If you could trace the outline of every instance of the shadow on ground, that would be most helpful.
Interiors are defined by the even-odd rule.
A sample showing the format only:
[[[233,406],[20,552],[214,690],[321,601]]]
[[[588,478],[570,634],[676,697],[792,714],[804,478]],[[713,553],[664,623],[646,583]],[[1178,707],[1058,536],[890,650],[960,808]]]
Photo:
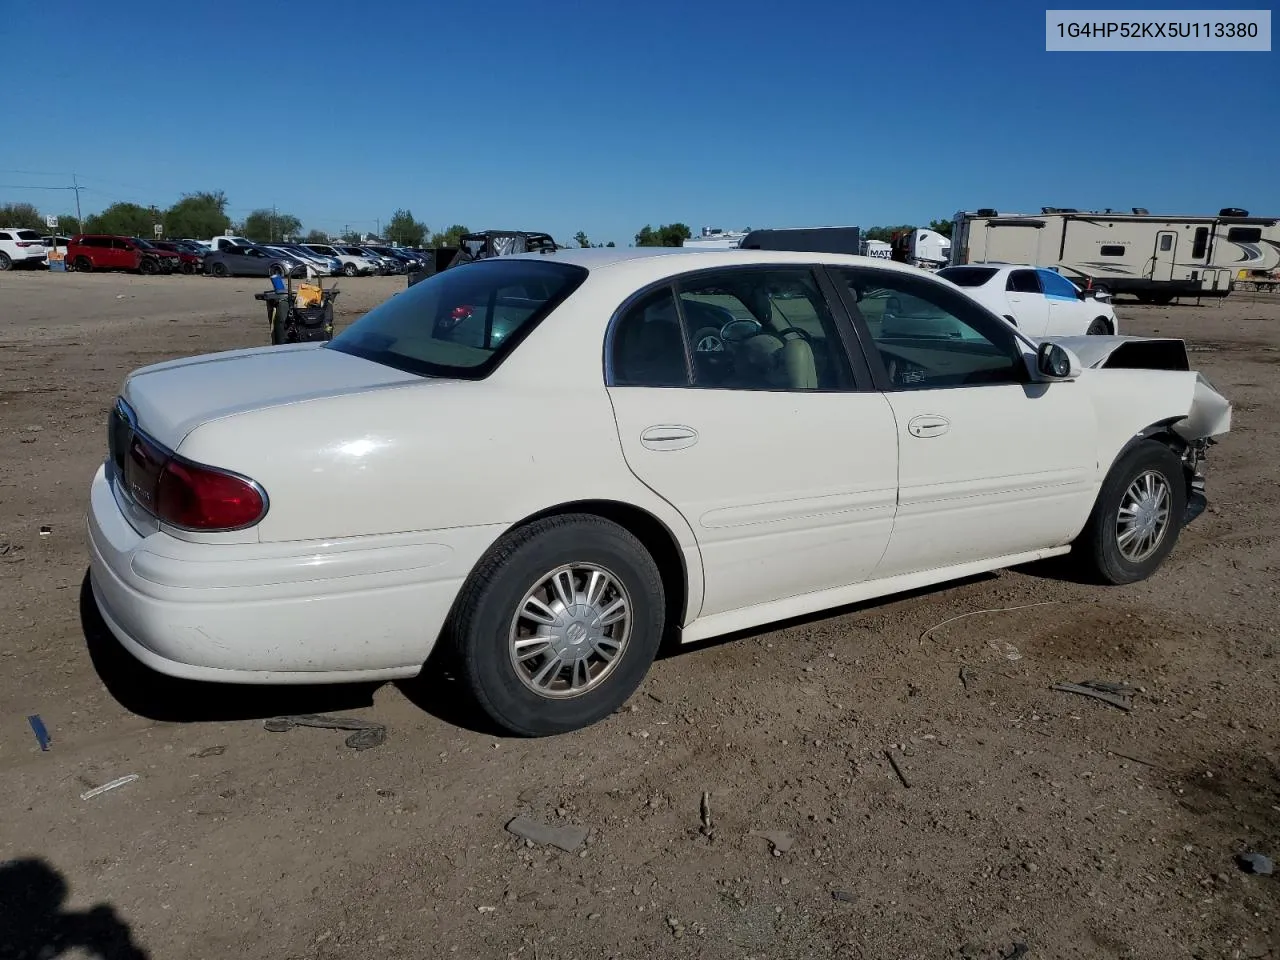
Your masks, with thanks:
[[[108,904],[97,904],[85,911],[68,911],[64,907],[69,888],[66,879],[43,859],[30,858],[0,862],[0,960],[24,958],[56,958],[71,950],[106,960],[147,960],[149,955],[133,941],[130,928]]]

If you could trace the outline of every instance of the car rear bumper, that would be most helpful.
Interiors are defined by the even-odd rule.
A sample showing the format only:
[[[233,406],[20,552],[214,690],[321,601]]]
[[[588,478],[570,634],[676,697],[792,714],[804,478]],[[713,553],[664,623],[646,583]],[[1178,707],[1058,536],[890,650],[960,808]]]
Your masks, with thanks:
[[[121,645],[148,667],[170,676],[203,681],[262,684],[347,682],[412,676],[419,673],[440,632],[482,539],[474,529],[280,544],[197,544],[158,533],[143,536],[129,524],[119,506],[104,464],[93,478],[87,522],[92,592],[103,619]]]

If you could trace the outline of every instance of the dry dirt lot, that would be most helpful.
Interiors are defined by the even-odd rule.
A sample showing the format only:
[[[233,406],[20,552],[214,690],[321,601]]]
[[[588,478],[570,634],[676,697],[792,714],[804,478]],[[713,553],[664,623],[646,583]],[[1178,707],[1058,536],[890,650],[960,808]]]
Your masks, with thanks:
[[[1232,858],[1251,849],[1280,858],[1279,548],[1280,297],[1241,294],[1220,305],[1121,309],[1128,331],[1187,337],[1203,370],[1235,401],[1235,431],[1211,452],[1210,511],[1188,528],[1171,560],[1150,582],[1109,590],[1072,582],[1061,565],[1011,571],[685,651],[660,660],[628,709],[578,734],[530,742],[496,736],[467,712],[446,675],[404,685],[287,690],[208,688],[147,675],[114,647],[85,597],[84,511],[89,480],[105,450],[104,412],[128,370],[163,358],[267,342],[259,281],[8,273],[0,276],[0,858],[0,909],[0,957],[35,955],[48,944],[95,946],[106,955],[181,958],[521,957],[894,958],[1026,957],[1280,958],[1280,876],[1246,876]],[[306,711],[342,711],[388,725],[387,742],[364,752],[346,748],[336,730],[264,731],[262,718]],[[578,854],[524,845],[503,830],[518,812],[590,828],[589,844]],[[1131,713],[1049,689],[1055,681],[1120,680],[1139,686]],[[344,323],[404,286],[401,278],[342,281]],[[83,791],[131,773],[137,781],[85,801]],[[40,715],[53,740],[42,753],[27,720]],[[702,793],[710,793],[711,832],[699,831]],[[775,853],[769,833],[794,841]]]

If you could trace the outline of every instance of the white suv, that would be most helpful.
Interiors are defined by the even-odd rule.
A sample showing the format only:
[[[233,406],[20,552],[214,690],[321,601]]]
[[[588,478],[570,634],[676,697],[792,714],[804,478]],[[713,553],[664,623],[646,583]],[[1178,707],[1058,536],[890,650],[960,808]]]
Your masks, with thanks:
[[[43,244],[42,234],[35,230],[20,228],[2,227],[0,231],[0,272],[19,266],[35,266],[44,264],[49,251]]]

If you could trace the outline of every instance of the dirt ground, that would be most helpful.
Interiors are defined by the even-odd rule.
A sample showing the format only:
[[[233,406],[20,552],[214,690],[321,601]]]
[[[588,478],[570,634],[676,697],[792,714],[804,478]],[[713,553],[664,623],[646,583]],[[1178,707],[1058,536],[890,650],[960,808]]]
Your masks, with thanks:
[[[1233,861],[1244,850],[1280,857],[1280,728],[1277,451],[1280,439],[1280,296],[1242,294],[1206,306],[1120,307],[1126,332],[1187,337],[1200,367],[1235,403],[1235,431],[1211,451],[1210,510],[1187,529],[1170,562],[1149,582],[1110,590],[1072,582],[1060,563],[1003,573],[683,651],[659,661],[629,708],[581,733],[531,742],[495,736],[467,712],[447,675],[402,685],[306,689],[218,688],[166,680],[139,668],[111,642],[86,597],[83,516],[90,477],[104,454],[106,409],[129,369],[164,358],[268,342],[259,281],[13,273],[0,275],[0,862],[0,957],[35,955],[49,943],[129,957],[127,942],[154,958],[350,958],[385,957],[1010,958],[1097,958],[1280,958],[1280,876],[1248,876]],[[263,717],[335,710],[387,724],[387,742],[370,750],[347,749],[338,730],[264,731]],[[591,829],[580,853],[523,844],[503,829],[516,813]],[[403,278],[342,280],[338,311],[346,322],[404,286]],[[1053,683],[1094,679],[1137,685],[1132,712],[1050,689]],[[85,801],[85,790],[132,773],[138,780]],[[38,714],[53,740],[43,753],[28,723]],[[703,794],[708,792],[712,830],[700,831]]]

